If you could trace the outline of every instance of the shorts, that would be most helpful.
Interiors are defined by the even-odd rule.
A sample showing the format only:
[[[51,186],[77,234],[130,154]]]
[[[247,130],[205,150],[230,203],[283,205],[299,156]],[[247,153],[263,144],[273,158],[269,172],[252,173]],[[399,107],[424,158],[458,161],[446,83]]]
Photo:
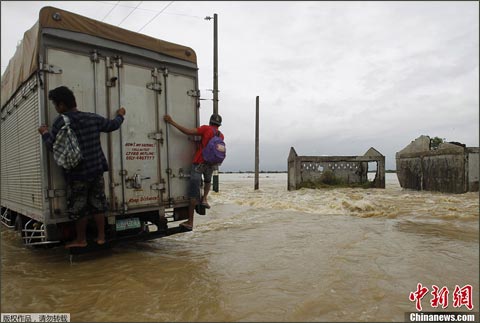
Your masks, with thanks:
[[[202,164],[192,164],[191,174],[189,188],[189,198],[194,198],[200,201],[200,191],[202,176],[203,174],[203,180],[206,184],[211,183],[211,181],[214,169],[214,165]]]
[[[70,219],[77,220],[88,215],[97,214],[106,212],[108,208],[105,192],[105,187],[103,175],[101,175],[90,181],[81,181],[75,180],[67,182],[67,212]]]

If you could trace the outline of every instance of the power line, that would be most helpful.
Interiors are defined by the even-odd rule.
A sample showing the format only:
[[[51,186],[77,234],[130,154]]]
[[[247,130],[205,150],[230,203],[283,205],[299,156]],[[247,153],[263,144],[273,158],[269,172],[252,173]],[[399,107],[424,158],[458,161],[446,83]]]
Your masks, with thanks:
[[[106,15],[102,20],[103,22],[105,18],[106,19],[107,16],[116,8],[120,1],[116,1],[118,2],[113,6],[115,7],[112,7],[112,8]]]
[[[157,10],[153,10],[144,8],[138,8],[136,9],[141,10],[154,12],[158,12]],[[135,7],[121,4],[118,4],[119,7],[132,8],[137,8]],[[112,5],[114,4],[109,2],[103,1],[95,1],[97,2],[110,5]]]
[[[172,1],[169,3],[159,12],[146,24],[141,28],[137,31],[139,32],[149,24],[165,10],[175,1]]]
[[[173,15],[189,17],[201,19],[204,19],[204,17],[203,17],[192,15],[178,13],[168,12],[169,13],[164,12],[164,14],[169,15]],[[120,4],[118,4],[118,7],[133,8],[137,8],[135,9],[140,10],[147,11],[157,13],[160,11],[156,10],[155,10],[143,8],[138,8],[131,6]],[[103,1],[95,1],[97,2],[110,5],[114,5],[114,4],[109,2]]]
[[[203,17],[190,15],[185,14],[169,13],[163,13],[167,15],[172,15],[183,16],[195,18],[204,19]]]
[[[134,9],[116,26],[119,26],[134,12],[140,5],[143,1],[140,1]]]

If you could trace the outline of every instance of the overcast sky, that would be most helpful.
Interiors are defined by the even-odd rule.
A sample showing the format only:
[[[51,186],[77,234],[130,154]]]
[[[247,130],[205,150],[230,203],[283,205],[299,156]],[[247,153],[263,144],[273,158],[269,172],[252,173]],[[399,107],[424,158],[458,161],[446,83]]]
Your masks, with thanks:
[[[479,3],[454,1],[398,2],[320,2],[283,1],[279,2],[157,1],[1,1],[1,69],[3,73],[25,31],[37,21],[39,10],[44,6],[53,6],[137,32],[193,48],[197,52],[201,94],[204,99],[212,99],[213,69],[213,22],[203,18],[218,13],[219,55],[219,111],[224,120],[222,128],[227,144],[227,157],[221,171],[254,170],[255,97],[260,96],[260,170],[286,170],[290,147],[294,147],[299,155],[362,155],[372,146],[385,155],[387,169],[395,169],[395,153],[421,135],[437,136],[471,146],[479,146]],[[201,101],[201,121],[206,124],[212,111],[212,101]]]

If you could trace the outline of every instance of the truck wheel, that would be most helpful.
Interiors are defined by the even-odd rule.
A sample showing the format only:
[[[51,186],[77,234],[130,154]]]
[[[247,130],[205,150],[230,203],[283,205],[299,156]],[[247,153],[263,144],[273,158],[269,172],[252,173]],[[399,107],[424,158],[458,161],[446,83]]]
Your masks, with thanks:
[[[21,214],[17,214],[15,221],[15,231],[19,231],[21,235],[21,231],[23,227],[24,222],[23,220],[23,216]]]
[[[25,235],[23,231],[21,230],[23,229],[26,222],[26,220],[24,216],[20,214],[17,214],[15,222],[15,231],[19,231],[18,232],[23,244],[25,244],[25,239],[23,239]]]

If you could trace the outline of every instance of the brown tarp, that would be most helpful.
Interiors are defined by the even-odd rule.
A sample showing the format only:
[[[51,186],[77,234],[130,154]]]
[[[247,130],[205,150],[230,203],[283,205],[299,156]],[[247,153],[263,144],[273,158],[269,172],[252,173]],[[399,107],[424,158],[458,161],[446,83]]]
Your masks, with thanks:
[[[59,29],[82,33],[142,48],[146,49],[196,64],[196,54],[191,48],[168,42],[131,31],[98,21],[53,7],[45,7],[40,10],[39,19],[35,25],[25,33],[22,41],[9,63],[7,68],[2,76],[1,83],[1,105],[3,106],[24,82],[28,80],[33,73],[38,69],[38,52],[39,30],[43,28],[50,28]],[[60,20],[56,20],[52,17],[57,13],[60,14]]]
[[[38,66],[38,36],[39,26],[37,22],[32,28],[25,32],[21,44],[17,46],[14,56],[10,60],[1,80],[1,106],[3,106],[23,83],[34,73]]]

